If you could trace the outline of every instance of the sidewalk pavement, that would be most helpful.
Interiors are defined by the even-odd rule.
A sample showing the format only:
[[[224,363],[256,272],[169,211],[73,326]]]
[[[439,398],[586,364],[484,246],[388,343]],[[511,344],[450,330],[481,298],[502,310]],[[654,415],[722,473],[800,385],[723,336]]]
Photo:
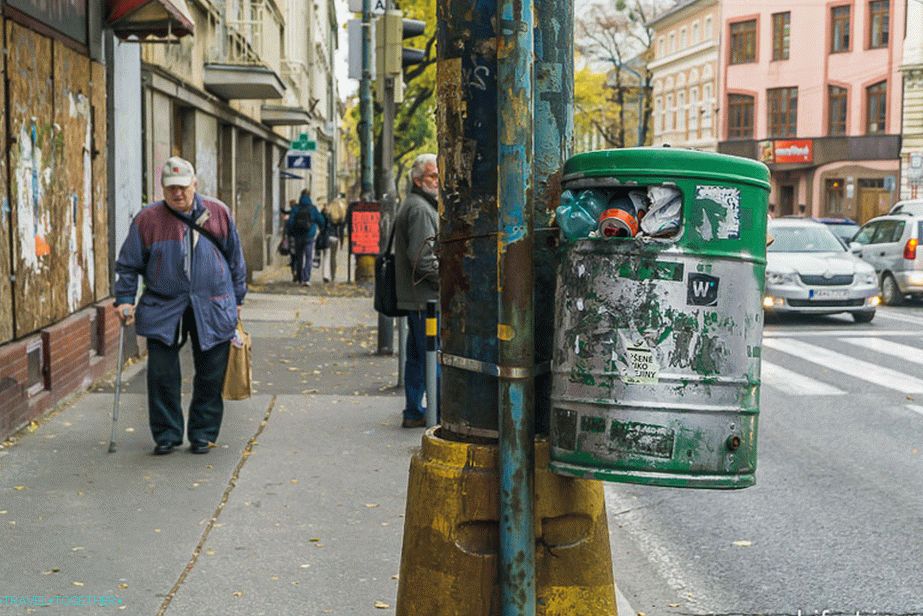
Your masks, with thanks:
[[[397,388],[397,358],[375,356],[376,320],[370,297],[349,297],[332,285],[325,290],[314,287],[287,295],[251,293],[242,314],[253,337],[255,394],[250,400],[227,403],[219,444],[206,455],[192,455],[184,448],[156,458],[147,423],[144,361],[125,369],[117,452],[107,453],[113,399],[111,383],[103,383],[0,448],[0,613],[45,613],[46,608],[22,604],[23,598],[108,602],[104,609],[142,615],[363,615],[394,613],[409,462],[423,431],[401,429],[402,390]],[[187,345],[182,352],[185,404],[191,387],[191,353]]]

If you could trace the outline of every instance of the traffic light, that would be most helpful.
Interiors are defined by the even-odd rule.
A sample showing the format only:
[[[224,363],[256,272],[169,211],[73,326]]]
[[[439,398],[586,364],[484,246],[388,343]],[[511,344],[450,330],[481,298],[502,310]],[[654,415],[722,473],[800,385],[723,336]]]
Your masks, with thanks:
[[[394,79],[394,103],[403,103],[403,84],[402,71],[404,66],[420,63],[426,58],[424,50],[402,47],[402,40],[422,35],[426,25],[424,21],[403,18],[400,10],[388,10],[378,19],[375,27],[376,49],[376,94],[379,100],[384,100],[385,79]]]

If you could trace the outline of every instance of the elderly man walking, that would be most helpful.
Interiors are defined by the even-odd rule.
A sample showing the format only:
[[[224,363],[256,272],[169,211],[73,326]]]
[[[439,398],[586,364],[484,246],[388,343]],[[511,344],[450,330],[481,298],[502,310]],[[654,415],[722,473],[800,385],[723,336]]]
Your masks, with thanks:
[[[439,178],[436,155],[422,154],[416,158],[410,171],[411,190],[404,200],[395,219],[395,271],[398,308],[408,311],[408,334],[405,358],[405,404],[402,428],[425,427],[425,412],[422,401],[425,390],[425,358],[426,354],[425,313],[427,300],[439,298],[439,264],[434,249],[438,226],[437,202],[439,191]]]
[[[229,354],[229,342],[234,337],[241,306],[246,293],[246,268],[237,230],[228,207],[218,200],[198,194],[194,168],[190,162],[173,156],[163,166],[162,183],[165,199],[147,206],[134,218],[116,263],[117,281],[115,286],[116,308],[125,323],[137,322],[136,332],[148,340],[148,364],[147,377],[149,421],[157,455],[169,454],[183,442],[184,429],[181,402],[181,378],[179,351],[187,338],[191,339],[195,370],[193,393],[186,432],[192,453],[205,454],[217,439],[223,415],[222,387]],[[139,276],[144,276],[144,290],[135,308]]]

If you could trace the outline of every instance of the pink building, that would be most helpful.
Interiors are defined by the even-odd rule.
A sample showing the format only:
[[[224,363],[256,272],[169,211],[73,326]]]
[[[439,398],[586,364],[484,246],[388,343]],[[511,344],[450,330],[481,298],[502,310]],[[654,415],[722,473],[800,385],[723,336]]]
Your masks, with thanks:
[[[901,56],[904,37],[920,33],[905,33],[906,0],[767,0],[760,2],[725,0],[721,2],[722,42],[719,57],[719,151],[764,160],[773,171],[771,202],[777,215],[805,213],[816,216],[845,216],[863,222],[886,211],[898,197],[900,167],[902,92]]]

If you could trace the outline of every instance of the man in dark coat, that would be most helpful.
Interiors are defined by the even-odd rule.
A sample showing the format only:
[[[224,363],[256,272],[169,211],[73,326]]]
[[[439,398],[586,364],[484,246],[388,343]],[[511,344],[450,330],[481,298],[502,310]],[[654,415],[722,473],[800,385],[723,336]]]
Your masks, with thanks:
[[[439,191],[439,178],[436,155],[422,154],[416,158],[410,172],[411,190],[404,200],[395,219],[395,271],[398,308],[408,311],[408,334],[405,358],[405,404],[402,427],[425,427],[425,412],[422,401],[425,390],[425,355],[426,351],[425,322],[426,302],[431,299],[439,300],[439,264],[434,249],[438,226],[437,202]]]
[[[184,441],[179,350],[187,336],[191,338],[196,372],[187,430],[192,453],[206,453],[217,439],[223,415],[222,389],[228,359],[230,339],[234,338],[240,311],[246,292],[246,267],[237,230],[229,210],[221,201],[197,194],[195,173],[192,164],[178,157],[167,159],[162,172],[162,183],[165,200],[149,205],[134,218],[116,263],[115,303],[120,317],[127,323],[137,320],[136,332],[148,339],[148,364],[147,375],[149,418],[156,455],[169,454]],[[193,222],[210,234],[215,242],[189,226],[183,219]],[[144,290],[135,308],[139,276],[144,276]]]

